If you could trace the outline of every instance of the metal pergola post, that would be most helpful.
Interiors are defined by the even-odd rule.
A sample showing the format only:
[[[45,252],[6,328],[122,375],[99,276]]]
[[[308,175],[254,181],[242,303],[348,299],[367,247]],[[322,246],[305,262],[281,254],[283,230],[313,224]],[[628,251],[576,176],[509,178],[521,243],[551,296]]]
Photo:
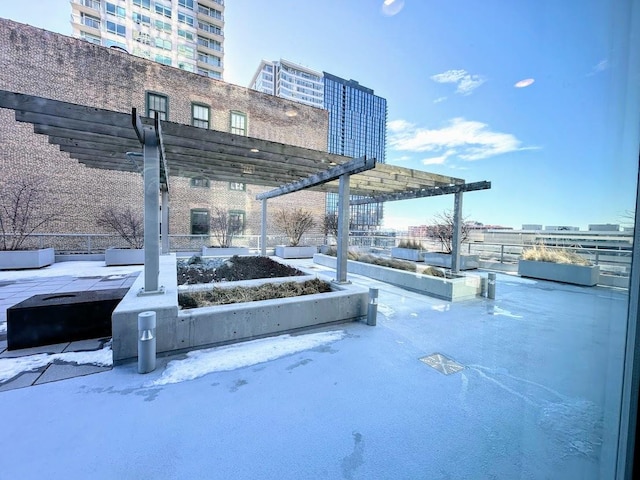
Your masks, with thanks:
[[[337,251],[336,274],[336,283],[347,283],[347,260],[349,240],[349,217],[350,211],[349,204],[350,174],[344,174],[339,177],[338,210],[338,228]]]
[[[161,191],[162,210],[161,231],[161,253],[164,255],[169,254],[170,250],[169,233],[169,198],[168,189],[162,186]]]
[[[262,198],[261,221],[261,241],[260,239],[261,247],[261,255],[266,256],[267,232],[267,198],[263,199]]]
[[[160,150],[154,129],[144,126],[144,142],[143,146],[144,164],[143,176],[144,180],[144,248],[145,252],[144,279],[144,293],[157,292],[159,288],[159,256],[160,252],[159,243],[159,197],[158,193],[160,188]]]
[[[458,273],[460,268],[460,245],[462,230],[462,192],[458,192],[454,194],[453,227],[451,261],[451,269],[454,274]]]

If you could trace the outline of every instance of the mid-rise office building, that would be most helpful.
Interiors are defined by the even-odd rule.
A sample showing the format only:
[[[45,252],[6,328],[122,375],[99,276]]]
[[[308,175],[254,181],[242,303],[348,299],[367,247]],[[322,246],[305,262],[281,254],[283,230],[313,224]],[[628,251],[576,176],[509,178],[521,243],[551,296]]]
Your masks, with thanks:
[[[326,109],[329,113],[328,152],[356,158],[364,155],[376,158],[377,162],[385,163],[387,106],[385,99],[374,94],[373,90],[363,86],[354,80],[347,80],[325,72],[321,73],[285,60],[267,61],[262,60],[250,83],[250,88],[301,103]],[[350,230],[355,231],[363,231],[375,229],[381,225],[383,214],[382,203],[351,206]],[[334,214],[337,210],[337,195],[329,194],[327,198],[327,214]]]
[[[71,0],[72,14],[71,19],[73,36],[98,45],[121,48],[134,55],[216,79],[223,79],[224,7],[224,0]]]

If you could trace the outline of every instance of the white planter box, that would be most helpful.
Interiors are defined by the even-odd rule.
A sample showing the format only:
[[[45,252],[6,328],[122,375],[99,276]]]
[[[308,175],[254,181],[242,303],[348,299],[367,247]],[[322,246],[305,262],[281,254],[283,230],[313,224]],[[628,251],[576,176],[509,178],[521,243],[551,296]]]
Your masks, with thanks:
[[[451,259],[452,255],[447,253],[425,252],[423,256],[423,260],[425,264],[451,269]],[[474,255],[460,254],[460,261],[459,270],[470,270],[479,268],[479,255]]]
[[[249,255],[250,252],[248,247],[202,247],[202,256],[223,256],[230,257],[236,255]]]
[[[144,264],[144,249],[134,249],[112,248],[105,249],[105,266],[142,265]]]
[[[46,249],[24,250],[0,251],[0,270],[29,269],[39,268],[53,264],[55,261],[55,252],[54,248],[44,248]]]
[[[317,246],[275,246],[275,255],[287,259],[312,258],[317,252]]]
[[[520,276],[572,284],[586,286],[593,286],[597,284],[599,280],[599,266],[586,266],[537,261],[519,260],[518,269],[518,273]]]
[[[482,278],[478,275],[465,275],[450,279],[437,277],[359,262],[347,260],[347,272],[361,275],[423,294],[450,301],[457,301],[475,298],[482,295]],[[336,258],[316,253],[313,258],[313,262],[336,269]]]
[[[391,254],[392,258],[402,259],[405,260],[417,262],[422,262],[424,258],[424,251],[422,250],[405,248],[395,247],[391,247]]]

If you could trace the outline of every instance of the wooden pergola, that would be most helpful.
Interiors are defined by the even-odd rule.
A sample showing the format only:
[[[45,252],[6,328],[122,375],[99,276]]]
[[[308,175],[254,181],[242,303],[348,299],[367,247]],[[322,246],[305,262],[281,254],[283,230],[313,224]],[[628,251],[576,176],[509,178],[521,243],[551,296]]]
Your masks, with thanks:
[[[161,237],[163,253],[169,253],[168,231],[159,232],[159,190],[163,205],[162,212],[166,216],[170,187],[170,176],[203,177],[215,181],[234,182],[271,187],[270,191],[256,196],[262,203],[262,253],[266,254],[266,208],[268,199],[303,189],[339,193],[339,220],[337,282],[346,282],[346,258],[348,242],[349,195],[361,196],[352,204],[373,203],[450,194],[455,194],[454,223],[454,248],[452,270],[458,271],[462,193],[491,188],[490,182],[465,183],[463,179],[378,163],[373,159],[364,158],[356,159],[281,143],[154,119],[140,117],[134,108],[131,113],[117,112],[29,95],[0,90],[0,107],[14,110],[16,120],[33,124],[35,133],[47,135],[51,144],[57,145],[72,158],[92,168],[137,172],[143,172],[145,188],[145,293],[159,292],[158,271]],[[163,230],[168,229],[168,219],[162,218]],[[135,157],[143,157],[143,162],[136,161]]]

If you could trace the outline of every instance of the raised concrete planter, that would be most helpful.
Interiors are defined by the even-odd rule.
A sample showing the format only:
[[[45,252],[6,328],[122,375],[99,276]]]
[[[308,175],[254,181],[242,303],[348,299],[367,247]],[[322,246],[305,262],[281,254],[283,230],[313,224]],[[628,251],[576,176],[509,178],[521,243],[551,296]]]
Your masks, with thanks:
[[[54,248],[44,248],[46,249],[23,250],[0,251],[0,270],[6,270],[29,269],[41,268],[55,263],[55,252]]]
[[[451,254],[432,252],[425,252],[423,258],[424,263],[430,265],[444,268],[451,269]],[[477,255],[460,254],[460,263],[459,270],[470,270],[479,268],[479,256]]]
[[[628,289],[630,280],[628,276],[609,275],[600,273],[598,283],[598,285],[607,286],[612,286],[612,287]]]
[[[347,272],[365,276],[430,296],[450,301],[460,301],[474,298],[482,294],[482,278],[478,275],[462,275],[456,278],[442,278],[399,270],[355,261],[347,260]],[[316,253],[313,258],[313,262],[336,269],[336,258]]]
[[[317,253],[317,247],[313,246],[285,246],[281,245],[275,247],[275,255],[287,259],[312,258],[315,253]]]
[[[402,259],[405,260],[417,262],[422,262],[424,258],[424,251],[422,250],[405,248],[395,247],[391,247],[391,254],[392,258]]]
[[[137,356],[137,313],[149,310],[155,311],[157,323],[156,337],[158,353],[178,351],[278,334],[318,325],[356,320],[366,317],[368,305],[368,290],[354,285],[335,285],[332,292],[306,296],[184,310],[179,310],[175,255],[162,255],[160,259],[160,283],[165,289],[165,294],[138,297],[137,293],[144,284],[143,276],[138,277],[130,290],[112,314],[113,346],[114,363],[122,363]],[[226,286],[234,286],[238,282],[227,282]],[[297,282],[305,277],[293,277]],[[316,272],[307,272],[317,278]]]
[[[230,257],[236,255],[249,255],[250,251],[248,247],[206,247],[202,246],[202,256],[225,256]]]
[[[498,261],[484,260],[479,260],[479,268],[484,269],[505,272],[517,272],[518,268],[518,263],[502,263]]]
[[[519,260],[518,269],[518,273],[520,276],[585,286],[593,286],[597,284],[599,279],[599,266],[586,266],[537,261]]]
[[[135,249],[113,248],[109,248],[105,250],[105,266],[142,265],[144,264],[144,249]]]

